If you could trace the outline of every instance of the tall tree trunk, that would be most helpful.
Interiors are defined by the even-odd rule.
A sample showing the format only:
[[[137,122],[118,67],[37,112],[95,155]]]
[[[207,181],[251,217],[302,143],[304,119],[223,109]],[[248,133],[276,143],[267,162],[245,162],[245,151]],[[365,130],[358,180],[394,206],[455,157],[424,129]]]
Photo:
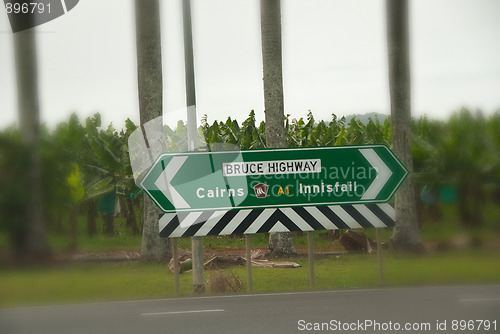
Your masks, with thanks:
[[[98,213],[97,212],[97,206],[95,202],[95,199],[89,199],[87,202],[88,211],[87,216],[87,230],[88,236],[95,236],[97,233],[97,225],[96,221]]]
[[[408,169],[410,173],[396,194],[396,222],[390,244],[393,249],[399,251],[419,251],[421,247],[418,225],[415,189],[413,178],[413,165],[411,123],[411,96],[410,75],[408,0],[387,0],[387,37],[389,72],[389,81],[391,108],[393,147],[394,152]]]
[[[129,195],[127,197],[126,201],[127,205],[127,226],[130,226],[132,231],[132,235],[137,235],[139,231],[137,224],[133,202]]]
[[[120,210],[119,214],[120,212],[121,217],[126,219],[126,227],[132,227],[130,226],[130,222],[128,219],[128,211],[126,201],[122,196],[118,196],[118,201]]]
[[[109,236],[109,237],[114,236],[114,213],[102,213],[103,223],[103,231],[104,235]]]
[[[145,123],[162,115],[162,93],[163,89],[162,82],[161,45],[160,16],[159,0],[135,0],[136,28],[136,37],[138,80],[139,106],[140,110],[140,122],[142,130]],[[158,221],[159,219],[159,211],[154,203],[146,196],[144,196],[144,217],[142,241],[142,258],[147,261],[159,262],[164,261],[170,257],[170,243],[168,239],[160,238]]]
[[[469,188],[467,183],[463,183],[459,185],[459,192],[458,201],[459,213],[462,227],[466,229],[470,227],[470,223],[472,219],[472,214],[470,210],[469,204],[470,200],[469,195]]]
[[[43,218],[42,201],[42,187],[39,120],[38,79],[35,28],[13,33],[16,68],[18,103],[20,126],[24,143],[30,150],[29,161],[26,161],[29,167],[26,177],[30,186],[26,191],[26,202],[30,204],[26,212],[27,228],[26,244],[25,254],[29,260],[47,260],[50,256],[50,248],[47,239],[45,223]]]
[[[482,228],[483,223],[484,219],[483,211],[483,204],[485,201],[485,195],[482,190],[480,184],[482,183],[478,182],[474,184],[473,185],[473,204],[472,202],[473,208],[472,207],[473,213],[473,228],[478,229]]]
[[[281,33],[281,11],[280,0],[261,0],[260,4],[261,16],[261,33],[262,43],[263,73],[265,108],[266,140],[266,146],[269,148],[278,148],[286,146],[284,106],[282,68]],[[290,232],[270,233],[269,242],[269,248],[272,253],[277,254],[295,254],[296,250],[294,246],[292,236]]]
[[[70,239],[69,250],[74,251],[77,249],[78,244],[77,240],[78,232],[78,216],[80,204],[74,204],[73,208],[71,209],[70,216]]]

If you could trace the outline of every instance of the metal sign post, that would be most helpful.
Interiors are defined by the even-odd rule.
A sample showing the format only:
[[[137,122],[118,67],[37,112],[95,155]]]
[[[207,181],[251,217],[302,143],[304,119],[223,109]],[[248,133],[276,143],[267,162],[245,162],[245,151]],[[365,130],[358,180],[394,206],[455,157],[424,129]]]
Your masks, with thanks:
[[[379,273],[379,280],[382,285],[384,281],[383,273],[383,269],[382,252],[382,243],[380,231],[380,228],[375,228],[376,232],[377,252],[378,263]]]
[[[245,234],[246,253],[247,279],[247,290],[250,294],[252,291],[252,282],[251,265],[252,267],[251,260],[251,251],[250,238],[250,234]]]
[[[314,279],[314,255],[313,242],[313,238],[312,231],[307,231],[308,249],[309,272],[310,287],[314,289],[315,284]]]
[[[192,34],[191,11],[191,0],[182,0],[183,22],[184,44],[186,91],[186,100],[188,109],[187,116],[188,144],[188,150],[193,151],[196,147],[195,143],[197,138],[196,103],[194,66],[194,58]],[[192,237],[193,273],[193,288],[195,293],[203,293],[205,289],[204,276],[203,244],[201,237]]]
[[[179,296],[180,291],[179,284],[179,273],[180,267],[179,269],[178,255],[177,238],[172,238],[172,257],[174,265],[174,292],[175,296]]]

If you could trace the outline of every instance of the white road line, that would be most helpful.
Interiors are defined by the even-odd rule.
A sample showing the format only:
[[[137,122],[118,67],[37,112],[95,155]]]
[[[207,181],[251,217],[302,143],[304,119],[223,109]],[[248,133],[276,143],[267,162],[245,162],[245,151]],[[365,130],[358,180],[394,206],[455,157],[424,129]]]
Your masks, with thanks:
[[[485,298],[483,299],[461,299],[458,301],[463,302],[485,302],[500,301],[500,298]]]
[[[213,309],[211,310],[200,310],[180,311],[165,312],[147,313],[143,313],[140,315],[145,316],[166,315],[179,314],[199,313],[218,312],[222,312],[226,311],[223,309]]]

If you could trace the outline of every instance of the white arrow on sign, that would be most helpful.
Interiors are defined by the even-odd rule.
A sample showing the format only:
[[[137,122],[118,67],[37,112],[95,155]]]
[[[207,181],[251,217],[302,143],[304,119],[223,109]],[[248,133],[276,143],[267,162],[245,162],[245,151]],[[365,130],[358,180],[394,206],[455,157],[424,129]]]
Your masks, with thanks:
[[[188,156],[174,156],[169,162],[154,184],[164,195],[176,208],[190,208],[190,206],[178,192],[171,184],[172,179],[173,179],[186,160],[187,160]]]
[[[365,192],[361,199],[362,200],[366,200],[375,199],[389,179],[393,173],[373,149],[359,149],[360,152],[365,158],[373,167],[377,172],[377,176]]]

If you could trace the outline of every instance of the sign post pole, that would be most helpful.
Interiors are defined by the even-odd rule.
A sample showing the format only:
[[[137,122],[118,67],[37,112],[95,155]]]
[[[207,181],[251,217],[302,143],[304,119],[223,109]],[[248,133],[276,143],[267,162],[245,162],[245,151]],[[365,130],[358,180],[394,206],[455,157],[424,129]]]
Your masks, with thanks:
[[[376,232],[377,252],[378,262],[379,274],[379,278],[380,284],[383,284],[384,280],[383,273],[382,251],[382,243],[381,239],[380,228],[376,228]]]
[[[195,87],[194,64],[192,32],[191,15],[191,0],[182,0],[183,21],[184,41],[185,71],[186,87],[187,117],[188,141],[188,151],[194,151],[197,133],[196,116],[196,100]],[[202,237],[192,236],[192,243],[193,278],[193,288],[195,293],[203,293],[205,289],[204,278],[204,267],[203,248]]]
[[[314,255],[313,242],[313,238],[312,231],[307,231],[308,249],[309,272],[310,287],[314,289],[315,284],[314,277]]]
[[[246,256],[247,262],[246,260],[247,272],[247,287],[248,293],[252,293],[252,286],[251,261],[251,253],[250,238],[250,234],[245,234],[246,252]]]
[[[179,270],[178,255],[177,238],[172,238],[172,254],[174,265],[174,292],[175,296],[179,296]]]

